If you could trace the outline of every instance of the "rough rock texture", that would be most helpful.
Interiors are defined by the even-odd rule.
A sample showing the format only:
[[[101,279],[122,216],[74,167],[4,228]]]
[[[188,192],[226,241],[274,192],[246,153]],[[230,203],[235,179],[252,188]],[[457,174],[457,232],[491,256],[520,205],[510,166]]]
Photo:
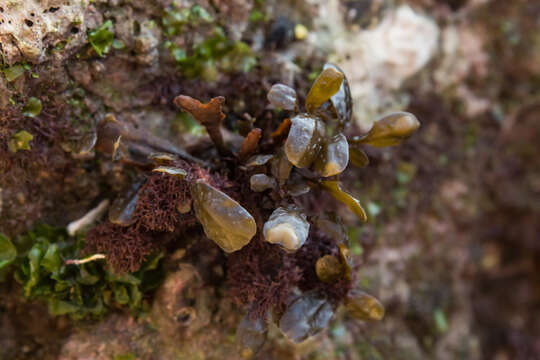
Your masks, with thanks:
[[[102,17],[93,6],[89,6],[89,1],[85,0],[79,1],[43,0],[14,1],[8,0],[0,6],[0,41],[5,62],[10,65],[19,62],[25,61],[36,64],[45,61],[50,55],[51,50],[61,41],[65,44],[65,51],[76,49],[86,42],[86,31],[96,26]]]

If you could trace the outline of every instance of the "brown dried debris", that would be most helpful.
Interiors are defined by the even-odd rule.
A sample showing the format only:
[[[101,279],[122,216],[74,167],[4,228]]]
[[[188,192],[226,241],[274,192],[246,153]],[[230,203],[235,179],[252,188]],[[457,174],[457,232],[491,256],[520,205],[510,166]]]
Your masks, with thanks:
[[[220,129],[222,123],[225,118],[225,115],[222,110],[225,99],[222,95],[211,99],[207,104],[203,104],[198,100],[186,95],[179,95],[174,100],[174,104],[178,107],[183,109],[188,112],[201,124],[205,127],[210,137],[214,143],[217,149],[222,156],[229,156],[231,155],[230,151],[226,148]]]
[[[290,118],[285,118],[280,124],[276,130],[271,134],[274,144],[279,145],[287,138],[291,125],[292,124]]]
[[[253,128],[248,134],[244,140],[240,149],[237,156],[238,160],[242,163],[250,157],[254,153],[261,138],[262,134],[262,130],[258,128]]]

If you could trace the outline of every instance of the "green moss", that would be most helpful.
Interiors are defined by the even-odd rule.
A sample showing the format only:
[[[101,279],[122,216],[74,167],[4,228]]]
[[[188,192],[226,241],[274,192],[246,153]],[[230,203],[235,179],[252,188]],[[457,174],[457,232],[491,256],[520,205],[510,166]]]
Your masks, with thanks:
[[[251,11],[249,17],[249,21],[253,22],[264,21],[266,18],[266,16],[260,11],[256,9],[255,9]]]
[[[257,61],[249,46],[243,42],[230,40],[220,26],[216,23],[214,18],[202,6],[196,5],[192,7],[180,9],[173,7],[166,10],[162,22],[164,34],[170,39],[165,42],[165,47],[169,50],[179,69],[183,74],[189,77],[201,77],[208,81],[214,81],[219,71],[228,72],[240,71],[247,72],[255,65]],[[182,34],[187,29],[194,31],[200,30],[207,35],[200,41],[187,48],[182,48],[174,42],[174,37]]]
[[[41,100],[35,97],[30,97],[24,107],[23,106],[22,112],[24,116],[33,117],[39,115],[42,109],[42,105]]]
[[[88,33],[88,38],[90,43],[92,47],[96,52],[99,56],[103,56],[108,53],[110,49],[113,44],[114,38],[114,32],[113,25],[111,20],[108,20],[95,30],[90,30]]]
[[[448,329],[448,322],[447,322],[445,313],[441,308],[437,308],[434,312],[433,316],[434,320],[435,327],[437,331],[437,332],[442,333],[446,332]]]
[[[116,355],[114,356],[113,360],[135,360],[138,358],[132,353],[126,353],[128,354]]]
[[[186,112],[182,112],[177,114],[174,121],[172,122],[173,130],[182,133],[187,133],[198,136],[206,134],[206,129],[195,120],[192,115]]]
[[[416,165],[412,163],[404,162],[400,162],[398,165],[397,173],[396,174],[396,178],[399,184],[401,185],[405,185],[409,183],[414,177],[416,173],[417,169]]]
[[[12,82],[23,74],[25,70],[22,64],[17,64],[10,67],[7,67],[2,70],[6,79],[8,82]]]
[[[5,237],[0,237],[0,258],[4,257],[9,260],[4,266],[10,264],[14,271],[15,279],[22,285],[24,296],[29,299],[38,299],[47,302],[50,315],[67,315],[76,319],[101,316],[111,308],[126,307],[137,312],[144,309],[142,294],[158,285],[163,275],[159,264],[162,254],[153,255],[137,272],[122,275],[114,274],[102,260],[93,261],[82,264],[68,264],[65,260],[79,258],[84,240],[82,236],[75,238],[69,237],[65,230],[42,225],[15,240],[15,245],[18,249],[19,255],[15,260]]]
[[[14,134],[10,140],[8,142],[8,150],[14,153],[20,150],[29,150],[31,149],[30,142],[33,138],[33,135],[26,131],[25,129]]]
[[[182,31],[186,25],[197,26],[206,23],[212,23],[215,19],[204,8],[199,5],[195,5],[190,8],[183,8],[171,7],[166,9],[162,19],[162,23],[165,35],[170,36],[178,35],[182,33]]]
[[[16,259],[17,253],[16,249],[8,237],[0,233],[0,270],[6,267]]]

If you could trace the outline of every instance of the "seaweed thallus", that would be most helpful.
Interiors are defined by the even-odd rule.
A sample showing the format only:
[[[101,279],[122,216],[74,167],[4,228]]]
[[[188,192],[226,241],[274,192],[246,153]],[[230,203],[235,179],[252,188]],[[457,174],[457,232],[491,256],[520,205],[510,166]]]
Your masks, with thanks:
[[[215,97],[205,104],[187,95],[179,95],[173,100],[176,106],[192,115],[206,130],[215,147],[208,146],[194,155],[162,139],[151,136],[109,115],[100,122],[93,143],[96,151],[110,155],[113,160],[131,164],[140,173],[129,190],[111,203],[107,220],[87,230],[83,253],[103,259],[118,273],[136,272],[154,254],[174,248],[175,240],[188,232],[196,244],[203,235],[212,240],[225,253],[227,294],[247,312],[237,329],[237,342],[244,357],[257,352],[264,343],[268,326],[272,321],[292,342],[301,342],[319,332],[327,326],[338,306],[343,305],[350,316],[363,321],[381,320],[385,309],[376,298],[360,290],[355,284],[355,262],[349,253],[347,234],[337,214],[338,207],[344,204],[363,222],[367,216],[359,201],[344,190],[340,182],[340,174],[350,165],[365,167],[369,162],[362,146],[393,146],[410,136],[420,125],[415,116],[408,113],[394,113],[379,119],[368,133],[362,136],[347,136],[352,116],[352,102],[348,83],[342,71],[334,65],[326,64],[306,96],[304,106],[300,104],[295,90],[283,84],[274,84],[266,97],[274,111],[262,119],[250,119],[248,126],[238,131],[243,137],[222,131],[225,97]]]

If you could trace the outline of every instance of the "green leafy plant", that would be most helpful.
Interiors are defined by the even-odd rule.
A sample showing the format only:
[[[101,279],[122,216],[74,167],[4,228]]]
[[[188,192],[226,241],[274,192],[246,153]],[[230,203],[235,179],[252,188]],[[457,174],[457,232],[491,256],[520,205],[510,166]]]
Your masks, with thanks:
[[[108,20],[105,22],[95,30],[90,30],[88,33],[88,38],[90,43],[92,47],[96,52],[99,56],[103,56],[108,53],[110,49],[113,44],[114,36],[114,32],[112,20]]]
[[[128,308],[136,312],[144,310],[143,294],[157,286],[160,282],[163,274],[159,265],[162,254],[155,254],[149,257],[137,272],[119,275],[110,270],[100,256],[77,261],[85,238],[81,236],[75,238],[69,237],[64,229],[53,228],[41,224],[23,236],[19,237],[15,243],[20,248],[18,257],[16,248],[7,237],[0,235],[0,270],[10,265],[14,267],[14,277],[23,286],[23,293],[26,298],[46,301],[51,315],[68,315],[75,319],[101,316],[112,308]]]
[[[33,135],[28,132],[25,130],[21,130],[13,135],[11,139],[8,142],[8,150],[14,153],[20,150],[30,150],[31,148],[30,143],[33,139]]]
[[[162,20],[163,29],[168,39],[165,43],[181,72],[190,77],[201,76],[207,80],[213,80],[217,71],[237,71],[248,72],[256,63],[256,58],[248,45],[241,41],[233,41],[228,38],[222,28],[217,24],[215,18],[199,5],[195,5],[190,8],[180,8],[172,7],[167,9]],[[175,44],[175,37],[181,34],[186,27],[198,28],[207,33],[203,40],[185,48]]]
[[[15,247],[7,236],[0,234],[0,270],[6,267],[10,264],[16,259],[17,255],[17,251]]]
[[[33,117],[34,117],[40,114],[42,109],[42,104],[41,100],[35,97],[30,97],[27,102],[24,106],[22,110],[24,116]]]

